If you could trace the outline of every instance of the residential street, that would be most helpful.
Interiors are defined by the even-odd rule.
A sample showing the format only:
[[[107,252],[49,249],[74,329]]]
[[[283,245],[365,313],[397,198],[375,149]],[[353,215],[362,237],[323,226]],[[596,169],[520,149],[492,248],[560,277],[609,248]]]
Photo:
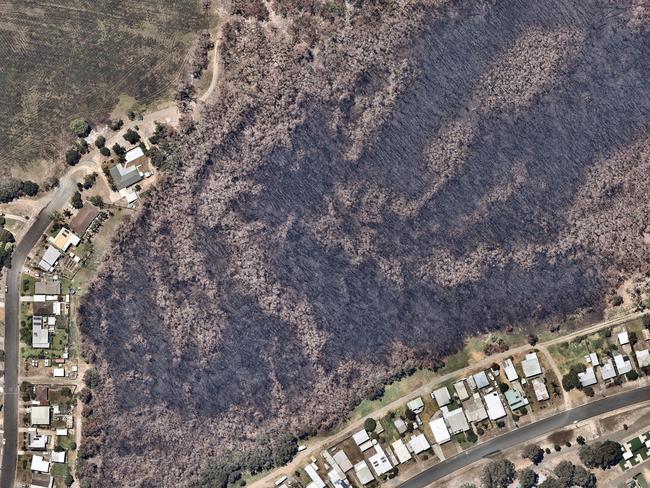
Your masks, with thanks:
[[[4,411],[4,434],[5,444],[3,448],[3,452],[0,476],[0,488],[13,488],[17,462],[18,396],[19,336],[20,305],[19,300],[20,276],[27,257],[31,250],[35,246],[50,223],[50,216],[52,212],[61,210],[71,198],[76,188],[76,184],[73,178],[74,173],[61,180],[60,184],[46,208],[41,212],[16,246],[12,258],[12,268],[8,270],[6,279],[7,291],[5,298],[5,372]]]
[[[543,434],[563,428],[575,422],[585,420],[620,408],[650,400],[650,387],[643,387],[590,403],[558,414],[509,432],[477,446],[461,454],[437,464],[418,474],[398,487],[403,488],[422,488],[489,455],[523,444]]]

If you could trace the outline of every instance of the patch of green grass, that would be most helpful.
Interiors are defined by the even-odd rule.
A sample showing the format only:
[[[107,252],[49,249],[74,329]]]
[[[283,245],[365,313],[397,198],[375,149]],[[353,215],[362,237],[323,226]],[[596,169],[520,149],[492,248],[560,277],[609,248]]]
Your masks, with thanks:
[[[429,382],[435,377],[435,373],[430,370],[421,369],[409,376],[405,377],[386,386],[382,397],[376,400],[371,400],[367,399],[363,401],[356,407],[352,413],[351,418],[355,419],[367,416],[370,413],[408,394],[408,393]]]
[[[57,436],[57,445],[58,445],[69,451],[74,450],[73,447],[76,449],[76,445],[74,441],[71,437],[67,436]]]
[[[51,467],[52,476],[55,477],[60,477],[65,478],[69,471],[69,467],[65,464],[57,463],[52,463],[52,469]]]
[[[61,355],[68,344],[68,334],[66,330],[61,329],[57,329],[52,339],[52,351],[58,351]]]
[[[20,282],[20,292],[21,296],[34,295],[35,291],[35,285],[36,279],[32,276],[22,272]]]
[[[389,442],[392,442],[400,437],[398,432],[393,423],[393,420],[388,414],[380,419],[380,422],[384,429],[384,431],[381,435]]]
[[[445,366],[439,370],[439,374],[443,375],[448,373],[462,369],[469,366],[470,360],[470,353],[467,348],[463,348],[462,350],[451,356],[445,358]]]

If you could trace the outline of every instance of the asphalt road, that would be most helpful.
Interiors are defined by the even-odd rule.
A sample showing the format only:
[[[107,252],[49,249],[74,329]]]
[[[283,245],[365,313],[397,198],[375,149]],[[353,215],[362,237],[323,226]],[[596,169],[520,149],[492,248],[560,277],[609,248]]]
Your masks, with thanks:
[[[16,246],[12,258],[12,267],[8,270],[6,282],[7,288],[5,299],[5,336],[4,417],[4,435],[5,443],[3,447],[0,477],[0,488],[14,488],[17,460],[18,410],[19,391],[18,384],[19,347],[20,291],[20,276],[27,257],[31,250],[37,243],[47,228],[51,221],[50,215],[55,211],[60,211],[70,199],[76,189],[76,184],[71,175],[61,180],[60,184],[47,207],[41,212]]]
[[[423,488],[438,480],[479,460],[495,453],[520,445],[546,433],[560,429],[571,424],[576,421],[582,421],[624,407],[650,400],[650,386],[648,386],[596,401],[558,414],[509,432],[454,457],[439,463],[418,474],[399,486],[399,488]]]

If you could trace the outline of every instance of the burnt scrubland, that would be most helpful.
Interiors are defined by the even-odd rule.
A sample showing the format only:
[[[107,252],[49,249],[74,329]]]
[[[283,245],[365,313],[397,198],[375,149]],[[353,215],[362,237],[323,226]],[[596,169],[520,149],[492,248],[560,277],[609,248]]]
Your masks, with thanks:
[[[82,116],[95,123],[106,122],[106,117],[117,103],[120,95],[128,95],[143,103],[154,101],[169,95],[177,81],[177,75],[186,63],[185,55],[199,30],[207,28],[209,21],[199,1],[165,0],[144,0],[137,3],[113,0],[67,0],[52,2],[29,0],[8,0],[0,4],[0,105],[2,112],[0,119],[0,175],[5,176],[17,170],[26,169],[39,159],[54,159],[63,163],[62,142],[68,135],[67,124],[76,117]]]
[[[214,98],[172,143],[166,154],[166,178],[137,215],[120,230],[106,264],[82,301],[81,318],[85,352],[101,373],[84,425],[79,476],[90,486],[214,486],[236,480],[239,471],[264,469],[287,460],[295,447],[291,436],[333,428],[363,398],[387,379],[413,366],[438,367],[441,357],[458,349],[465,335],[514,324],[547,324],[580,310],[600,308],[628,272],[648,269],[650,167],[647,4],[609,1],[415,2],[356,1],[348,2],[291,1],[233,2],[220,49],[224,72]]]

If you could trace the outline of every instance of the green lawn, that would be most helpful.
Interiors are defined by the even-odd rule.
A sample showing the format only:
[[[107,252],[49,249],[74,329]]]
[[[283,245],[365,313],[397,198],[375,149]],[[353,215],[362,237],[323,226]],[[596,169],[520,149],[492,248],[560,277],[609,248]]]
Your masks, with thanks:
[[[22,272],[21,277],[20,285],[21,289],[21,296],[33,295],[35,291],[35,285],[36,279],[30,275]]]
[[[73,439],[69,436],[57,436],[57,444],[67,450],[73,450],[73,444],[76,449],[76,444],[75,444]]]

